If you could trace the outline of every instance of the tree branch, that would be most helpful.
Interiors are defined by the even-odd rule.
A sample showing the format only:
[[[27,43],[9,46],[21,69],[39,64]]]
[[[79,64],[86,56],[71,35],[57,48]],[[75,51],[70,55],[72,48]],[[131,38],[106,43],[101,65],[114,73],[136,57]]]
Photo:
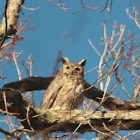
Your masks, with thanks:
[[[31,129],[29,123],[27,119],[27,112],[28,114],[28,118],[32,127],[35,129],[39,128],[38,126],[39,124],[38,119],[40,119],[38,116],[36,119],[32,118],[33,116],[38,115],[38,109],[31,104],[25,97],[20,94],[21,93],[15,90],[10,90],[6,89],[4,90],[0,89],[0,113],[3,113],[8,114],[14,117],[20,121],[24,127],[24,128],[29,129]],[[6,103],[5,105],[5,101],[6,99]],[[5,96],[7,97],[4,97]]]
[[[54,78],[55,77],[31,77],[18,81],[7,84],[4,85],[3,88],[9,88],[21,91],[22,92],[32,91],[37,90],[43,90],[47,89],[47,88],[51,82]]]
[[[128,130],[126,129],[133,130],[140,129],[140,111],[138,110],[132,111],[85,111],[75,110],[67,111],[49,110],[45,111],[47,112],[42,112],[42,111],[35,107],[24,97],[18,91],[5,89],[1,89],[0,92],[0,113],[9,114],[17,119],[21,122],[25,129],[29,129],[32,134],[37,134],[42,137],[46,135],[47,133],[52,132],[61,131],[66,132],[68,131],[73,132],[79,125],[80,124],[81,125],[77,131],[78,132],[82,133],[92,131],[98,131],[105,132],[118,130]],[[5,108],[4,98],[4,94],[6,97],[6,105],[7,105]],[[7,108],[8,112],[6,113],[6,109]]]
[[[21,9],[21,7],[24,2],[24,0],[9,0],[8,6],[5,7],[5,11],[4,15],[5,15],[3,18],[2,23],[0,25],[0,46],[2,45],[6,38],[8,38],[8,36],[9,36],[16,33],[17,29],[17,20],[19,17],[19,13]]]
[[[20,81],[10,83],[3,86],[3,88],[8,88],[18,90],[21,92],[31,91],[38,90],[43,90],[47,89],[47,88],[50,83],[54,78],[55,77],[29,77],[31,78],[27,78]],[[140,109],[140,103],[128,101],[124,101],[119,99],[114,98],[116,97],[110,96],[110,95],[106,93],[104,102],[101,105],[112,110],[135,110]],[[100,103],[104,94],[104,92],[95,87],[91,86],[88,82],[85,81],[85,94],[84,94],[87,98],[95,100],[95,101]]]

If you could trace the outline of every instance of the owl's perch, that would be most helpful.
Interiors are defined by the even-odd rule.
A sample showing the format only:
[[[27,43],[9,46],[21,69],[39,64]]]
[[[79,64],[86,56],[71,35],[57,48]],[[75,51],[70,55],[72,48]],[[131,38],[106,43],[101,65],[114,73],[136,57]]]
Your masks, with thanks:
[[[80,125],[79,129],[77,131],[81,133],[92,131],[100,131],[104,132],[116,130],[136,130],[140,129],[140,112],[139,110],[131,111],[100,111],[92,112],[94,111],[81,111],[79,110],[63,111],[50,110],[44,113],[39,109],[35,107],[23,96],[18,91],[5,89],[1,89],[0,92],[0,113],[3,113],[8,114],[14,117],[20,121],[24,127],[24,128],[32,130],[32,133],[37,134],[42,136],[50,132],[62,131],[64,132],[68,131],[72,132]]]
[[[47,88],[50,83],[54,78],[55,77],[29,77],[31,78],[27,78],[20,81],[10,83],[3,86],[3,88],[8,88],[18,90],[22,92],[38,90],[43,90],[47,89]],[[140,109],[140,103],[133,102],[129,101],[124,101],[116,98],[107,94],[106,93],[105,100],[101,105],[112,110],[135,110]],[[95,87],[91,87],[91,85],[85,81],[85,85],[86,89],[88,89],[85,93],[85,97],[92,99],[100,103],[101,100],[103,96],[104,92]]]

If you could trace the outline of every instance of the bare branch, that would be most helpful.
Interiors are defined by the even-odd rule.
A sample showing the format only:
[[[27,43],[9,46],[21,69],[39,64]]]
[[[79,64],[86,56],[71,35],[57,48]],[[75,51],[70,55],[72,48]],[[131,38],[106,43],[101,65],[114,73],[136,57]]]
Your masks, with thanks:
[[[9,3],[8,4],[7,8],[5,9],[5,13],[1,24],[0,25],[0,42],[1,42],[0,46],[2,45],[6,38],[8,38],[8,36],[9,36],[16,33],[17,29],[17,20],[19,16],[19,13],[21,9],[21,7],[24,2],[24,0],[10,0],[9,2],[7,1],[5,1]]]
[[[41,77],[29,77],[31,78],[27,78],[20,81],[10,83],[3,86],[3,88],[7,88],[17,90],[21,92],[31,91],[38,90],[43,90],[47,89],[47,88],[52,80],[55,78],[53,77],[45,77],[47,78]],[[111,96],[106,93],[105,98],[105,99],[101,105],[112,110],[133,110],[140,109],[140,103],[136,103],[129,101],[125,101],[118,99],[114,98],[116,97]],[[103,97],[104,93],[104,92],[95,87],[94,87],[85,81],[85,94],[84,94],[86,98],[92,99],[100,103]]]
[[[108,2],[108,0],[106,0],[106,2],[103,9],[99,11],[102,12],[106,9]]]
[[[136,25],[140,28],[140,20],[138,18],[138,11],[135,10],[135,5],[133,5],[133,11],[132,12],[134,13],[134,17],[129,13],[129,9],[127,8],[126,7],[126,12],[129,17],[134,21],[135,21]]]
[[[100,8],[98,7],[92,7],[86,6],[83,4],[83,0],[81,0],[82,9],[83,8],[91,9],[96,10]]]
[[[19,80],[23,79],[22,78],[21,72],[18,65],[17,61],[16,57],[17,59],[16,52],[14,50],[13,55],[13,60],[15,64],[18,74]],[[21,53],[17,54],[20,55],[20,54]]]
[[[112,9],[113,0],[111,0],[110,7],[111,8],[108,8],[109,13],[108,14],[107,18],[105,20],[103,24],[102,22],[102,25],[98,28],[100,29],[106,22],[108,20],[111,13]],[[101,10],[99,11],[101,12],[105,10],[108,2],[108,0],[106,0],[106,2],[105,7]]]
[[[47,78],[43,77],[31,77],[24,79],[20,81],[10,83],[3,86],[3,88],[8,88],[17,90],[23,92],[30,91],[39,90],[43,90],[47,89],[47,88],[52,80],[55,78],[53,77],[45,77]]]
[[[139,110],[133,111],[98,111],[83,111],[77,110],[65,111],[51,110],[51,109],[44,113],[37,108],[32,105],[29,101],[18,92],[13,90],[0,90],[0,102],[1,106],[0,107],[1,111],[5,111],[5,105],[3,101],[3,92],[5,92],[7,104],[11,104],[7,107],[9,113],[17,113],[11,115],[21,122],[25,129],[29,129],[30,131],[29,132],[40,135],[41,137],[45,135],[50,132],[62,131],[64,132],[69,131],[73,132],[74,130],[81,133],[92,131],[91,127],[89,123],[94,126],[95,129],[100,131],[103,132],[107,132],[109,131],[107,130],[116,131],[119,127],[119,130],[126,130],[126,128],[133,130],[140,129],[140,112]],[[120,119],[123,124],[119,123]],[[108,130],[104,127],[104,124],[108,129]],[[78,127],[80,123],[80,127],[78,129]],[[28,113],[28,118],[27,116]],[[27,122],[29,121],[30,123]]]
[[[59,4],[57,4],[50,0],[48,0],[48,1],[56,6],[62,8],[60,9],[64,10],[65,13],[67,10],[70,10],[70,8],[64,8],[65,4],[61,4],[60,1],[57,3]]]
[[[29,8],[22,6],[21,7],[28,10],[36,10],[40,9],[40,7],[34,8]]]

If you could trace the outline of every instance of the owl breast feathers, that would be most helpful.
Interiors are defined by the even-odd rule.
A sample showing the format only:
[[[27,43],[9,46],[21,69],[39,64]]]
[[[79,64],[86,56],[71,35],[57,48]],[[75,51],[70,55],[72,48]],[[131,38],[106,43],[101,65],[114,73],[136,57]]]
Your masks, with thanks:
[[[79,108],[81,104],[82,106],[83,100],[83,96],[85,88],[84,85],[84,68],[86,61],[85,59],[80,61],[79,63],[70,63],[68,58],[61,58],[63,65],[60,71],[60,75],[59,73],[56,77],[50,84],[44,95],[41,107],[42,110],[52,109],[61,110],[73,110]]]

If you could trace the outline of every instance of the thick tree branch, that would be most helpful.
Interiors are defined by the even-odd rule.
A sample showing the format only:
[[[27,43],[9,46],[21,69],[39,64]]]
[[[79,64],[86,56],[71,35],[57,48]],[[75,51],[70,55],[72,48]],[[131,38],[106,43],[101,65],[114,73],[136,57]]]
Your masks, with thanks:
[[[54,78],[55,77],[28,77],[30,78],[22,79],[24,80],[14,82],[7,84],[4,85],[3,88],[9,88],[21,91],[22,92],[32,91],[37,90],[43,90],[47,89],[48,86]]]
[[[105,98],[105,99],[101,105],[101,106],[105,106],[103,107],[108,108],[112,110],[135,110],[140,109],[140,103],[128,101],[123,101],[125,100],[118,99],[106,93]],[[100,103],[101,99],[102,100],[104,93],[104,92],[95,87],[91,86],[90,84],[85,81],[85,88],[89,90],[86,90],[85,93],[85,97],[90,98],[88,99],[92,99]]]
[[[5,7],[5,11],[4,15],[5,15],[3,18],[2,23],[0,25],[0,46],[2,45],[6,38],[8,38],[8,36],[9,36],[16,33],[17,29],[17,20],[19,17],[19,13],[21,9],[21,7],[24,2],[24,0],[9,0],[8,6]]]
[[[39,125],[39,123],[38,119],[40,119],[40,117],[35,118],[37,119],[32,118],[33,116],[38,115],[38,109],[32,105],[31,104],[27,99],[20,94],[21,93],[15,90],[10,90],[6,89],[4,90],[0,90],[0,112],[3,113],[8,114],[14,117],[20,121],[26,129],[31,129],[30,125],[31,123],[32,128],[37,129],[37,128],[40,129],[38,125]],[[28,117],[27,115],[28,113]],[[29,122],[28,120],[29,118]]]
[[[4,90],[0,90],[0,112],[3,113],[8,114],[14,117],[20,121],[24,127],[25,128],[31,130],[32,133],[37,134],[41,136],[43,136],[50,132],[63,131],[63,132],[70,131],[72,132],[80,125],[79,129],[77,131],[81,133],[92,131],[98,131],[105,132],[118,130],[136,130],[140,129],[140,112],[139,110],[131,111],[85,111],[75,110],[67,111],[49,110],[45,112],[43,112],[37,108],[35,107],[24,97],[18,91],[10,90],[2,89]],[[6,99],[6,105],[5,103],[4,99],[5,101]],[[5,96],[6,98],[3,97]]]
[[[42,90],[47,89],[47,88],[50,83],[54,78],[55,77],[45,77],[47,78],[41,77],[29,77],[31,78],[27,78],[20,81],[10,83],[3,86],[3,88],[8,88],[18,90],[22,92],[38,90]],[[140,109],[140,103],[133,102],[129,101],[124,101],[116,98],[107,94],[106,94],[104,102],[101,105],[112,110],[135,110]],[[92,99],[100,103],[101,100],[103,96],[104,92],[95,87],[93,87],[88,83],[85,80],[85,97]]]

